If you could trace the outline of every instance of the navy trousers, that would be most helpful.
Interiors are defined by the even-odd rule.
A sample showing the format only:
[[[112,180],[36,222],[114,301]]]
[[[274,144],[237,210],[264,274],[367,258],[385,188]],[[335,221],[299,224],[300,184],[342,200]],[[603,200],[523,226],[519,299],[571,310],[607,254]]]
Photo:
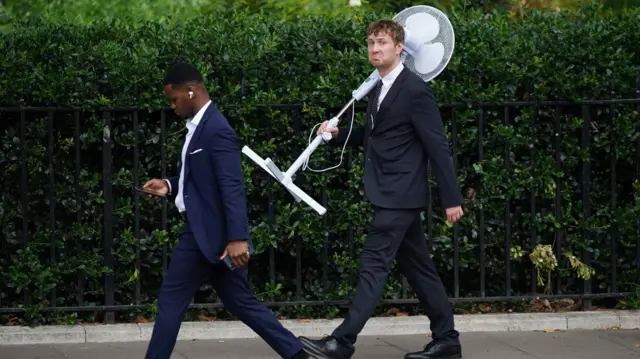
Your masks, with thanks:
[[[145,359],[170,359],[185,312],[193,297],[200,287],[208,280],[229,311],[254,331],[284,359],[290,359],[303,349],[302,344],[290,331],[283,327],[271,312],[254,296],[248,283],[246,267],[231,271],[224,263],[212,264],[202,254],[189,227],[186,223],[180,234],[180,239],[174,250],[167,272],[163,280],[155,323]]]

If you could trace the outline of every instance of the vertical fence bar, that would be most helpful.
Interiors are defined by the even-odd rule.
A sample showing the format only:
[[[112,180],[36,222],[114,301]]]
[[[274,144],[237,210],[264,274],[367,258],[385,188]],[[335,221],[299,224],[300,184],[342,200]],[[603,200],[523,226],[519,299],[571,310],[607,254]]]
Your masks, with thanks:
[[[326,292],[329,286],[328,281],[328,273],[329,269],[328,265],[329,259],[329,232],[328,230],[329,226],[327,216],[328,218],[328,214],[323,215],[323,225],[324,233],[323,246],[322,257],[323,263],[322,278],[323,288]],[[328,195],[325,187],[322,192],[322,202],[324,207],[328,209]],[[327,158],[325,154],[325,158]]]
[[[511,219],[510,196],[507,189],[505,192],[505,205],[504,209],[505,233],[505,283],[506,296],[509,297],[511,293]],[[504,163],[507,174],[510,172],[510,147],[509,140],[505,140],[505,146]],[[504,123],[505,127],[509,126],[510,118],[510,109],[508,105],[505,105],[504,110]]]
[[[428,194],[427,215],[426,219],[427,223],[427,243],[430,255],[433,250],[433,200],[431,180],[431,161],[428,161],[427,166],[427,180],[428,178],[427,185]]]
[[[246,70],[243,66],[241,69],[242,74],[241,77],[241,99],[242,101],[246,100],[246,94],[247,96],[246,87]]]
[[[136,240],[136,256],[135,269],[137,273],[135,288],[135,300],[136,304],[140,304],[141,298],[141,281],[140,274],[141,265],[140,256],[140,193],[136,190],[134,190],[134,233]],[[139,138],[138,134],[139,130],[139,117],[138,110],[134,110],[133,113],[134,147],[134,171],[133,175],[134,179],[134,187],[140,187],[139,170]]]
[[[56,263],[56,227],[55,210],[56,204],[55,181],[54,136],[54,115],[53,111],[48,111],[48,140],[47,153],[49,166],[48,170],[49,174],[49,205],[50,223],[49,227],[50,233],[50,262],[53,267]],[[54,286],[51,290],[51,306],[55,307],[57,302],[56,293],[56,287]]]
[[[405,276],[403,275],[402,274],[401,295],[402,299],[407,299],[409,285],[407,280]]]
[[[167,142],[166,133],[166,111],[164,108],[161,112],[161,175],[163,179],[167,177],[167,149],[166,140]],[[167,230],[167,208],[168,204],[166,198],[162,198],[162,230],[166,232]],[[162,260],[163,276],[166,272],[167,268],[167,243],[164,242],[162,250]],[[179,189],[174,187],[171,192],[177,193]],[[180,169],[177,169],[179,174]]]
[[[80,124],[80,113],[77,109],[74,113],[74,138],[75,160],[74,182],[75,186],[75,196],[77,204],[76,213],[76,223],[80,224],[82,220],[83,207],[82,200],[82,193],[80,179],[81,171],[82,167],[81,162]],[[84,289],[85,285],[84,270],[78,269],[77,274],[78,285],[76,295],[76,302],[80,305],[84,305]],[[83,251],[83,246],[80,238],[76,238],[75,243],[77,251]]]
[[[636,246],[636,268],[639,273],[640,271],[640,213],[637,216],[637,223]],[[640,180],[640,139],[638,137],[636,147],[636,180]],[[640,74],[636,78],[636,98],[640,99]],[[638,112],[640,112],[640,103],[637,103],[636,107]],[[637,284],[640,285],[640,276],[637,281]],[[637,68],[640,69],[640,67]]]
[[[106,110],[103,114],[104,125],[103,130],[103,188],[104,210],[103,216],[104,254],[104,259],[106,267],[112,272],[105,274],[105,305],[113,305],[114,301],[114,261],[112,252],[113,240],[113,218],[112,208],[113,204],[112,187],[112,150],[111,146],[112,142],[111,132],[112,122],[112,114]],[[105,322],[111,325],[114,321],[114,312],[105,312]]]
[[[481,297],[486,297],[485,266],[485,242],[484,233],[485,231],[484,212],[481,204],[478,208],[478,236],[480,248],[479,258],[480,262],[480,289]],[[480,108],[478,123],[478,163],[482,164],[483,160],[483,129],[485,112],[484,108]],[[478,184],[476,191],[476,198],[481,199],[482,183],[483,185],[482,177],[479,177]]]
[[[348,231],[348,245],[349,255],[352,261],[355,259],[355,255],[354,232],[354,226],[349,226]],[[347,154],[347,172],[349,176],[353,168],[353,150],[351,146],[349,146]],[[355,278],[356,273],[354,271],[350,271],[349,278],[349,285],[354,287],[355,282]]]
[[[638,214],[636,218],[637,225],[636,242],[636,269],[640,274],[640,214]],[[638,138],[636,142],[636,180],[640,180],[640,138]],[[636,282],[636,284],[640,285],[640,275]],[[638,104],[638,110],[640,113],[640,104]]]
[[[581,146],[583,151],[587,153],[587,159],[582,161],[582,196],[584,219],[585,227],[589,226],[591,214],[591,161],[590,144],[591,108],[587,105],[582,105],[583,124],[581,134]],[[587,250],[583,250],[582,256],[583,263],[588,266],[591,264],[591,253]],[[591,280],[583,280],[583,294],[590,294],[592,290],[591,285]],[[592,235],[591,231],[586,227],[584,233],[585,242],[590,244]],[[583,310],[588,310],[591,306],[591,300],[586,298],[583,302]]]
[[[268,249],[269,267],[269,276],[271,284],[275,284],[276,277],[275,272],[276,274],[275,267],[275,252],[274,248],[271,244]],[[270,188],[268,199],[268,216],[269,226],[272,231],[275,226],[274,200],[273,193],[273,188]],[[274,301],[275,299],[272,294],[270,298],[271,301]]]
[[[21,154],[21,205],[23,234],[22,243],[24,249],[29,245],[29,235],[28,220],[29,216],[28,205],[28,179],[27,156],[26,144],[27,140],[26,135],[26,113],[24,109],[20,109],[20,132]],[[28,288],[24,288],[24,300],[25,306],[30,305],[30,294]]]
[[[296,300],[301,300],[302,292],[302,279],[301,270],[302,272],[301,263],[302,250],[300,234],[297,231],[294,238],[296,243]]]
[[[328,264],[329,260],[329,224],[328,219],[329,215],[327,212],[322,219],[324,235],[323,242],[322,260],[323,262],[322,276],[323,290],[328,290],[328,274],[329,268]],[[322,205],[326,208],[328,208],[328,195],[325,184],[322,191]],[[326,164],[328,156],[328,146],[324,145],[323,148],[323,164],[327,165]],[[328,118],[328,112],[325,107],[324,114],[324,118]]]
[[[459,223],[455,222],[453,227],[454,233],[453,237],[454,255],[454,295],[457,299],[460,295],[460,267],[459,240],[460,236],[459,231]],[[457,123],[455,113],[455,108],[452,108],[451,114],[452,136],[452,152],[454,172],[457,173],[457,168],[458,142]]]
[[[555,167],[556,173],[560,173],[562,166],[561,146],[560,127],[560,119],[562,115],[562,108],[559,104],[555,109],[554,124],[554,137],[555,141],[554,145],[555,159]],[[562,220],[561,196],[562,192],[562,180],[559,176],[556,180],[555,202],[554,213],[555,221],[561,226]],[[554,231],[556,251],[556,258],[561,258],[562,238],[562,234],[561,227],[556,226],[554,226]],[[556,275],[556,292],[560,295],[562,292],[562,278],[560,275]],[[558,261],[559,270],[562,266],[562,261]]]
[[[294,238],[295,242],[296,256],[296,300],[301,300],[302,292],[302,277],[301,273],[302,269],[301,263],[302,249],[300,234],[298,229],[296,229]],[[297,114],[293,122],[294,128],[294,133],[300,133],[300,128],[302,120],[300,114]],[[299,211],[295,216],[300,216]],[[304,178],[299,178],[302,180]]]
[[[611,282],[610,291],[614,293],[618,292],[617,287],[617,217],[616,213],[617,207],[617,180],[616,171],[617,163],[616,144],[615,123],[616,125],[615,116],[615,105],[610,103],[611,121],[610,146],[611,193],[611,207],[613,216],[610,231],[611,259]]]
[[[531,250],[533,250],[537,244],[536,216],[536,207],[537,185],[532,185],[530,189],[530,202],[531,224]],[[533,110],[529,125],[530,129],[530,135],[531,165],[531,172],[530,174],[531,178],[536,178],[535,172],[536,164],[536,153],[534,144],[535,142],[535,124],[538,112],[537,106],[535,106]],[[536,267],[532,265],[531,278],[531,286],[530,290],[532,295],[535,295],[537,291],[537,272]]]
[[[348,234],[349,252],[349,253],[351,260],[355,260],[355,242],[354,235],[355,237],[354,231],[355,233],[353,226],[349,226]],[[349,280],[350,286],[354,287],[356,283],[357,273],[356,271],[351,271],[349,276]],[[640,219],[639,222],[640,224]]]
[[[272,231],[275,227],[275,201],[273,193],[274,189],[272,185],[270,185],[268,199],[268,215],[269,225]],[[275,259],[275,251],[274,246],[270,245],[268,250],[269,262],[269,275],[271,283],[275,283],[276,278]],[[267,121],[267,138],[273,138],[273,126],[272,121]],[[270,155],[276,163],[279,163],[275,151]],[[271,295],[271,302],[276,299]]]

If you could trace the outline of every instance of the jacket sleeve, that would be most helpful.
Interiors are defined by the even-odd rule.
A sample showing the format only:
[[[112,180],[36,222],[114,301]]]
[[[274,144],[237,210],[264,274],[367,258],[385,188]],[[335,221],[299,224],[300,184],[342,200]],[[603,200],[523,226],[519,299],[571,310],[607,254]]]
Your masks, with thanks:
[[[177,195],[179,188],[179,176],[173,176],[164,179],[167,184],[169,188],[168,193],[168,198],[170,201],[174,201]]]
[[[240,240],[248,240],[249,236],[247,207],[243,173],[241,158],[241,153],[236,135],[232,128],[227,126],[223,126],[212,131],[210,148],[211,154],[210,158],[215,178],[218,184],[223,205],[226,224],[227,236],[227,241]]]
[[[339,133],[336,138],[331,140],[330,143],[336,146],[343,147],[347,142],[347,146],[355,147],[359,146],[363,146],[365,134],[365,127],[353,127],[349,135],[349,127],[344,127],[339,129]]]
[[[417,87],[414,93],[412,103],[412,113],[411,120],[416,132],[431,163],[437,181],[439,186],[441,201],[444,208],[451,208],[462,204],[462,198],[458,186],[451,153],[438,107],[432,90],[428,86],[422,85]]]

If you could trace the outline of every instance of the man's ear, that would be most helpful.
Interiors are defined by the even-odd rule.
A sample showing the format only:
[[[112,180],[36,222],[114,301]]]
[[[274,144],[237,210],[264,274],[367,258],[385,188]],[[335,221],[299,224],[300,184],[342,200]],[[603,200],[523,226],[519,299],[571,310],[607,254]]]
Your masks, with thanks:
[[[189,98],[190,99],[196,98],[195,97],[195,90],[194,86],[189,86],[187,87],[187,91]]]

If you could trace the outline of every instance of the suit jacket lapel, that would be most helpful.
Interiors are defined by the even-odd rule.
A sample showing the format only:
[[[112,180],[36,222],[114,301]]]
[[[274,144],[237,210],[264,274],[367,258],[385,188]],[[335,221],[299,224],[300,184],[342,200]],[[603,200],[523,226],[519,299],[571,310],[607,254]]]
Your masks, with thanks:
[[[384,119],[386,111],[391,107],[397,98],[403,87],[403,83],[406,77],[406,72],[410,70],[405,67],[400,73],[388,91],[380,105],[378,112],[376,116],[376,125],[373,130],[374,131],[379,127],[379,123],[381,123]]]
[[[188,146],[187,151],[185,155],[185,179],[187,178],[190,168],[190,154],[195,150],[201,136],[206,123],[209,118],[210,117],[215,106],[212,102],[203,115],[194,133],[193,134]]]

